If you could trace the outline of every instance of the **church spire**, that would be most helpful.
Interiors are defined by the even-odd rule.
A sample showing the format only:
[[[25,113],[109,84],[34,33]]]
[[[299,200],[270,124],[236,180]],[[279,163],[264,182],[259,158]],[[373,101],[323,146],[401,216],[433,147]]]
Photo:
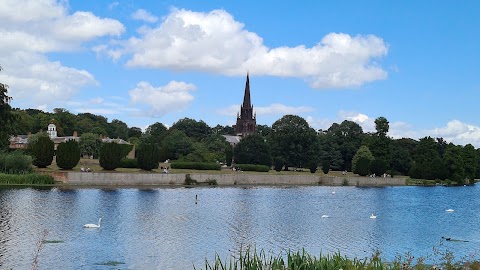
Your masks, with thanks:
[[[243,104],[243,108],[251,108],[250,92],[249,77],[249,73],[247,73],[247,75],[245,89]]]

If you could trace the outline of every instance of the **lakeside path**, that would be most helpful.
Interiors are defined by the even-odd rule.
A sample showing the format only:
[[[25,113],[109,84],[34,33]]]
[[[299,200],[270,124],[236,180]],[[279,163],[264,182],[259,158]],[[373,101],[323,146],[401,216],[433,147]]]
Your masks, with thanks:
[[[242,172],[231,174],[177,173],[166,174],[160,173],[126,173],[116,172],[112,173],[96,172],[57,172],[46,173],[53,176],[55,180],[68,185],[77,186],[184,186],[188,174],[192,180],[197,181],[199,185],[207,185],[215,181],[217,186],[251,185],[262,186],[314,185],[337,186],[405,186],[407,177],[384,178],[382,177],[346,177],[328,176],[308,175],[279,175],[243,173]]]

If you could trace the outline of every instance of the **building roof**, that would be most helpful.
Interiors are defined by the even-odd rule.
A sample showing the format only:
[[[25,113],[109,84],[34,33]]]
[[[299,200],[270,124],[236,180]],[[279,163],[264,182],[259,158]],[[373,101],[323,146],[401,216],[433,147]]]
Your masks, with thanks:
[[[240,142],[241,138],[240,136],[226,135],[222,135],[226,140],[229,144],[236,144]]]

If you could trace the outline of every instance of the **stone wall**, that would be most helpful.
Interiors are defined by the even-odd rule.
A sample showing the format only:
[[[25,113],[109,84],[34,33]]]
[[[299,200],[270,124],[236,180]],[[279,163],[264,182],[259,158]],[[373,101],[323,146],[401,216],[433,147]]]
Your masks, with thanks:
[[[398,186],[406,184],[406,178],[358,177],[336,177],[305,175],[281,175],[259,174],[249,174],[240,172],[233,174],[190,174],[191,178],[201,183],[215,180],[218,185],[328,185],[373,186]],[[185,182],[186,174],[180,174],[142,173],[124,173],[68,172],[67,175],[54,175],[57,181],[61,181],[73,185],[110,185],[129,186],[142,185],[183,185]]]

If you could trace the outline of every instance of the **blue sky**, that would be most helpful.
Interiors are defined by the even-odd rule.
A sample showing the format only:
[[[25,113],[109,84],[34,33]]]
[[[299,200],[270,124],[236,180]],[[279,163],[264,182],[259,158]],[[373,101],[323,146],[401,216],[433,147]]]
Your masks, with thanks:
[[[13,98],[12,107],[37,108],[47,111],[60,107],[74,113],[89,112],[124,121],[130,126],[145,127],[159,121],[168,126],[185,117],[206,121],[210,126],[233,124],[243,98],[246,73],[250,73],[252,103],[257,114],[257,123],[269,125],[286,114],[296,114],[305,118],[315,129],[326,129],[334,122],[339,123],[345,119],[356,121],[368,132],[374,129],[373,119],[384,115],[390,122],[389,136],[419,138],[426,136],[441,137],[452,143],[480,145],[480,121],[476,108],[480,93],[480,36],[478,31],[480,24],[480,1],[464,1],[456,3],[449,1],[220,1],[100,1],[4,0],[0,2],[1,26],[0,63],[4,70],[0,74],[0,81],[9,85],[9,93]]]

